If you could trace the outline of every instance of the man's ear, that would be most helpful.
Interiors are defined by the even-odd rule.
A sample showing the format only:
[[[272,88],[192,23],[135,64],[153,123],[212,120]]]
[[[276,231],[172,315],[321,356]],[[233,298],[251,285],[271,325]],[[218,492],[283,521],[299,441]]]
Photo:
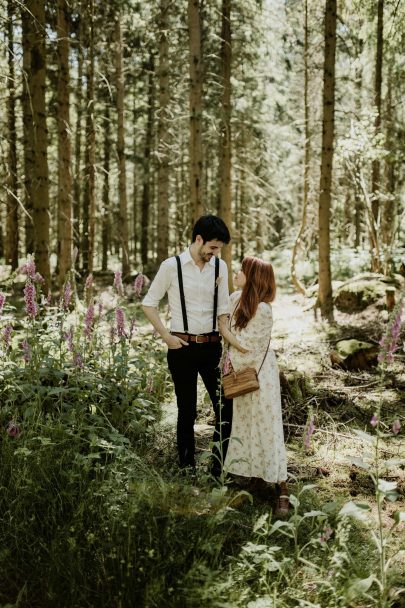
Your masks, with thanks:
[[[198,245],[203,245],[204,243],[204,241],[201,235],[197,235],[195,241]]]

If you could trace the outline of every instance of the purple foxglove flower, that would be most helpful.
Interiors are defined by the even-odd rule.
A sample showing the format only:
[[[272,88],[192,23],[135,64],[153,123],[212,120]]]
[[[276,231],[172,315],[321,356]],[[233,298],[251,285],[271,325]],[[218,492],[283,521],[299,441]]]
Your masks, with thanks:
[[[34,284],[28,281],[24,289],[24,294],[26,309],[27,314],[33,318],[35,318],[38,313],[38,307],[36,301],[36,292]]]
[[[141,294],[145,279],[144,275],[140,272],[136,277],[134,281],[133,287],[134,291],[136,297],[139,298]]]
[[[31,359],[31,354],[30,347],[27,340],[25,338],[21,344],[21,348],[23,351],[23,359],[27,364]]]
[[[82,369],[83,369],[83,359],[81,354],[80,353],[76,353],[74,356],[74,365],[79,368]]]
[[[370,424],[374,427],[376,427],[378,423],[378,418],[376,414],[374,414],[371,419],[370,422]]]
[[[399,419],[396,419],[393,424],[392,427],[392,432],[396,435],[400,432],[401,428],[401,425]]]
[[[90,339],[91,337],[93,327],[94,317],[94,305],[90,304],[88,307],[85,318],[85,324],[84,333],[87,338]]]
[[[6,347],[8,348],[10,344],[11,335],[13,330],[12,326],[9,324],[7,324],[4,328],[2,337]]]
[[[74,349],[73,344],[73,340],[74,334],[73,327],[70,327],[68,331],[64,334],[64,338],[66,342],[67,348],[69,352],[73,352]]]
[[[388,363],[392,363],[394,359],[394,354],[398,349],[398,345],[397,345],[400,334],[402,319],[403,305],[401,302],[396,311],[394,320],[389,327],[385,335],[381,339],[379,343],[381,350],[377,358],[378,362],[381,364]]]
[[[63,295],[63,306],[65,310],[68,310],[70,303],[72,295],[72,292],[70,280],[65,283]]]
[[[36,270],[35,261],[33,260],[29,260],[24,264],[20,267],[19,272],[26,275],[28,277],[33,280],[35,276]]]
[[[14,421],[10,421],[7,426],[6,431],[9,436],[14,438],[19,436],[20,432],[20,428]]]
[[[0,293],[0,314],[1,314],[5,303],[6,297],[1,291]]]
[[[122,272],[120,271],[116,271],[114,275],[114,282],[113,284],[119,296],[121,297],[124,295],[124,291],[122,281]]]
[[[87,291],[92,289],[93,285],[93,275],[91,272],[87,277],[85,283],[85,290]]]
[[[36,272],[33,277],[31,277],[34,283],[36,283],[43,284],[45,281],[41,274]]]
[[[117,334],[119,338],[121,338],[126,337],[125,328],[125,316],[124,312],[122,308],[118,307],[116,310],[116,320]]]

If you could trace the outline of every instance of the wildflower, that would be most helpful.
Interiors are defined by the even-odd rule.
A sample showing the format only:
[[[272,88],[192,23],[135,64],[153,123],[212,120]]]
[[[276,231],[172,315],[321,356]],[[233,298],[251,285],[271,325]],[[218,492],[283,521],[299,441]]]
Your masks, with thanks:
[[[82,369],[83,369],[83,359],[80,353],[76,353],[74,357],[74,365],[79,368]]]
[[[91,272],[87,277],[85,283],[85,290],[91,290],[93,286],[93,275]]]
[[[230,354],[228,350],[227,352],[223,362],[223,373],[224,375],[228,374],[232,370],[232,366],[230,356]]]
[[[36,272],[31,278],[34,283],[36,283],[43,284],[45,281],[41,274]]]
[[[333,532],[332,528],[329,526],[325,525],[323,530],[319,538],[320,542],[323,543],[327,542],[331,537]]]
[[[303,443],[306,450],[310,450],[311,444],[311,438],[315,430],[314,419],[312,415],[309,422],[309,423],[305,431],[303,439]]]
[[[118,307],[116,310],[116,316],[117,334],[119,338],[126,337],[125,328],[125,316],[124,312],[122,308]]]
[[[394,354],[398,349],[398,345],[397,345],[400,334],[402,319],[403,305],[401,302],[396,310],[394,320],[388,329],[386,335],[382,337],[379,343],[381,350],[377,358],[380,364],[388,363],[392,363],[394,358]]]
[[[142,273],[138,273],[134,281],[133,287],[135,295],[138,299],[140,297],[143,286],[145,281],[145,277]]]
[[[71,352],[73,352],[73,338],[74,336],[73,327],[70,327],[68,331],[64,334],[64,338],[66,342],[68,351]]]
[[[136,321],[134,317],[131,320],[130,325],[129,336],[129,340],[131,340],[132,339],[136,324]]]
[[[401,425],[399,419],[396,419],[393,424],[392,427],[392,432],[396,435],[400,432],[401,428]]]
[[[90,339],[93,327],[94,317],[94,305],[90,304],[88,307],[85,318],[85,326],[84,333],[87,338]]]
[[[23,359],[27,364],[31,359],[31,353],[29,345],[27,340],[25,338],[21,344],[21,348],[23,351]]]
[[[35,287],[32,282],[27,282],[24,291],[24,295],[26,307],[26,311],[29,316],[35,318],[38,313],[38,307],[36,301],[36,292]]]
[[[122,281],[122,272],[120,271],[116,271],[114,275],[114,282],[113,284],[118,294],[118,295],[122,297],[124,295],[124,291]]]
[[[13,329],[11,325],[9,324],[7,324],[4,328],[2,337],[5,344],[7,348],[9,347],[10,343],[11,336]]]
[[[2,311],[5,303],[6,297],[1,291],[0,294],[0,315]]]
[[[29,278],[33,280],[35,276],[36,270],[35,261],[31,259],[28,260],[28,261],[19,268],[19,272],[26,275]]]
[[[63,306],[66,311],[69,307],[71,299],[72,293],[71,284],[68,280],[65,284],[64,288],[63,297]]]
[[[103,304],[100,300],[98,303],[98,317],[101,318],[103,311]]]
[[[113,346],[115,341],[116,332],[116,328],[112,325],[110,327],[110,345]]]
[[[14,438],[19,436],[20,432],[20,428],[14,421],[10,421],[7,426],[6,431],[9,436]]]
[[[374,427],[376,427],[378,423],[378,418],[376,414],[374,414],[371,419],[370,422],[370,424]]]

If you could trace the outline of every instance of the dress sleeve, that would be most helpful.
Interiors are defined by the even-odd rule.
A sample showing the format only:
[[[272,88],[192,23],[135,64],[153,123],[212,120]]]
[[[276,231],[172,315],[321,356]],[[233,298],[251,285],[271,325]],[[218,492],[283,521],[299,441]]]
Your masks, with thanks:
[[[246,328],[239,330],[235,330],[235,336],[240,344],[250,352],[242,353],[232,346],[230,349],[230,356],[233,367],[236,371],[248,367],[254,367],[258,370],[262,362],[271,336],[272,324],[273,320],[271,307],[268,303],[261,302],[254,317],[250,320]]]

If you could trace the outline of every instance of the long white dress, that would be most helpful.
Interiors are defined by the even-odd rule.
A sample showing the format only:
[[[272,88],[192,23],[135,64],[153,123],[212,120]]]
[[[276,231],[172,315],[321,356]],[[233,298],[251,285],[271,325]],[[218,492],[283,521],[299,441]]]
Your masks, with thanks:
[[[270,347],[259,374],[260,390],[233,399],[233,412],[232,431],[224,467],[229,472],[240,476],[255,477],[273,483],[287,480],[287,463],[282,422],[281,400],[278,368],[274,352]],[[244,348],[249,349],[249,353],[243,353],[230,346],[230,358],[235,371],[248,367],[254,367],[259,371],[271,334],[273,320],[271,304],[260,302],[255,315],[243,330],[230,327],[238,341]],[[240,292],[235,292],[231,297],[232,308],[234,309],[240,296]]]

